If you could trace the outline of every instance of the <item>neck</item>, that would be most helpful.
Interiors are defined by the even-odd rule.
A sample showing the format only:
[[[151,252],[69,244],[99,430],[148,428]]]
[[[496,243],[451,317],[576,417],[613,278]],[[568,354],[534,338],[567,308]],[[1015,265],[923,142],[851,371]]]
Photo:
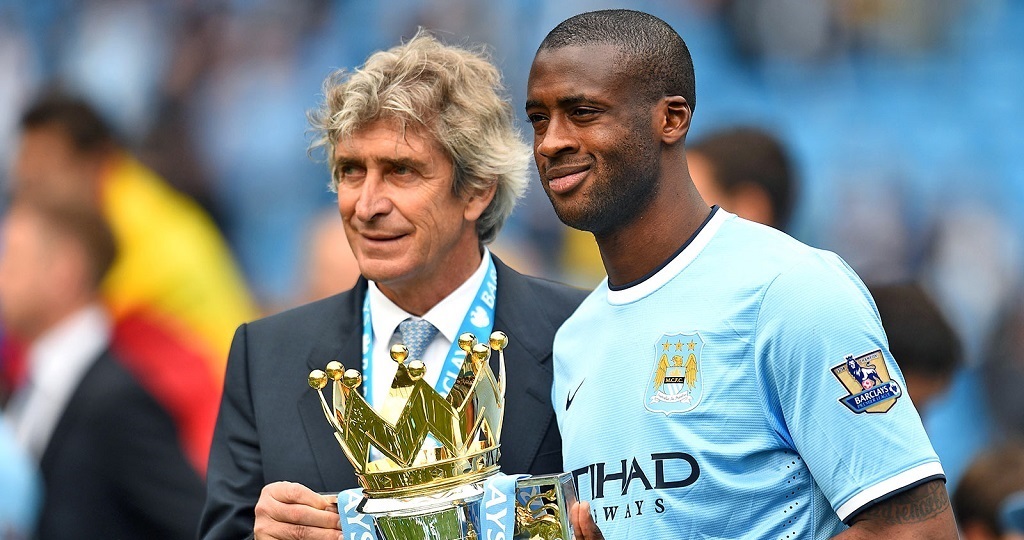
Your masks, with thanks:
[[[94,296],[89,295],[81,297],[53,306],[37,324],[24,328],[17,336],[26,343],[34,343],[49,332],[65,322],[82,310],[97,302],[99,300]]]
[[[453,250],[452,253],[469,253],[469,256],[456,256],[439,264],[440,268],[430,276],[419,279],[412,279],[389,283],[375,282],[379,290],[390,300],[405,311],[413,315],[421,317],[470,278],[482,262],[482,249],[477,243],[477,248],[472,250]]]
[[[619,286],[638,280],[651,272],[669,258],[693,235],[710,213],[710,209],[698,193],[687,174],[674,182],[662,178],[660,188],[652,204],[626,224],[609,233],[595,236],[608,277],[610,286]]]

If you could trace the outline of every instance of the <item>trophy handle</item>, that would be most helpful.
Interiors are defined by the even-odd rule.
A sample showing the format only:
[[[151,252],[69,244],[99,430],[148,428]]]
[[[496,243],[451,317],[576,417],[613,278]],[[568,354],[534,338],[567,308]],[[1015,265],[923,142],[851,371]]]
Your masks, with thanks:
[[[516,485],[517,494],[516,501],[516,527],[514,540],[570,540],[575,536],[569,519],[569,509],[578,501],[570,472],[551,475],[540,475],[518,479]]]

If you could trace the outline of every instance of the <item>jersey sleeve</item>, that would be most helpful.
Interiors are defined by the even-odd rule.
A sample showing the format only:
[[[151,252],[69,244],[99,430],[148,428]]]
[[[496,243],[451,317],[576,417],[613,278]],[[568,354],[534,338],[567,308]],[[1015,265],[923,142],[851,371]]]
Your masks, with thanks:
[[[799,264],[783,272],[766,289],[759,314],[755,342],[756,368],[766,403],[780,437],[795,448],[837,514],[844,522],[875,502],[930,480],[944,477],[939,461],[926,435],[919,416],[906,393],[904,379],[891,355],[875,306],[861,280],[836,254],[817,250]]]

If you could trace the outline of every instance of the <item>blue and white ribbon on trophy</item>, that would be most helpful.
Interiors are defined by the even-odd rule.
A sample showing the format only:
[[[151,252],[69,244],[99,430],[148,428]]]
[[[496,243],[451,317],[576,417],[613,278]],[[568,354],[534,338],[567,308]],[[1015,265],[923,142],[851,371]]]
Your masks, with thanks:
[[[515,507],[517,491],[516,483],[518,479],[527,477],[529,475],[506,475],[499,473],[485,480],[484,487],[484,495],[481,506],[480,538],[491,540],[512,540],[515,530]]]
[[[481,539],[496,540],[512,540],[515,532],[515,507],[517,492],[517,481],[529,475],[506,475],[498,473],[485,480],[483,498],[480,504],[480,520],[478,534]],[[363,498],[362,489],[354,488],[338,493],[338,507],[340,515],[340,523],[345,540],[381,540],[376,533],[376,529],[370,515],[358,512],[357,509]]]
[[[361,513],[356,510],[363,498],[363,494],[361,488],[353,488],[339,493],[337,503],[340,516],[340,524],[345,540],[380,540],[376,532],[373,519],[370,515]]]

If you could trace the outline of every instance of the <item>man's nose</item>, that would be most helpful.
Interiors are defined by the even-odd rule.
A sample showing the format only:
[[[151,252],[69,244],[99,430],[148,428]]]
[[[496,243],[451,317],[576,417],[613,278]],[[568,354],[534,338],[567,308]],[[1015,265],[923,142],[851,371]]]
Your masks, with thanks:
[[[389,189],[380,171],[367,171],[367,176],[362,184],[355,207],[355,217],[362,221],[369,221],[379,216],[387,214],[394,208],[389,193]]]
[[[555,117],[548,120],[547,125],[543,133],[539,135],[539,140],[537,143],[537,152],[545,157],[551,158],[562,154],[575,152],[578,148],[578,141],[575,131],[571,125],[567,120]]]

